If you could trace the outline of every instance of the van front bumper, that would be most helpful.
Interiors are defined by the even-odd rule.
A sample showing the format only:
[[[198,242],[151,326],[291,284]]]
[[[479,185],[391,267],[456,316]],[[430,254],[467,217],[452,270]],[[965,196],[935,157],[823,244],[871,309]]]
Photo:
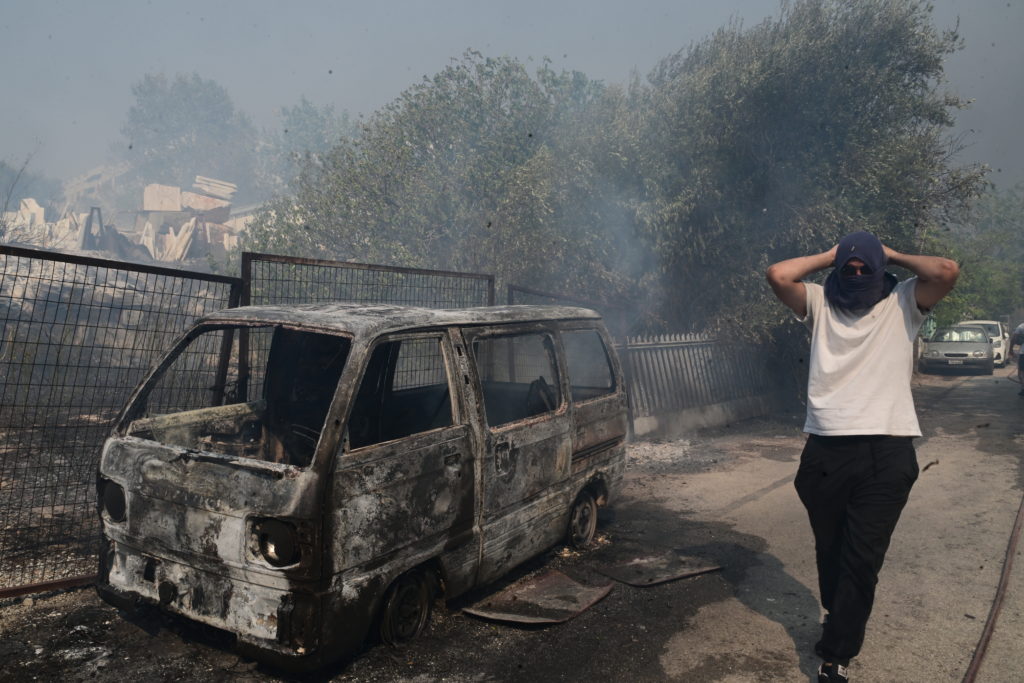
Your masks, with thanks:
[[[248,645],[247,650],[253,649],[288,659],[305,658],[316,649],[319,629],[320,599],[316,593],[272,588],[205,571],[171,560],[149,556],[123,543],[107,540],[101,555],[97,591],[101,598],[119,608],[129,610],[142,605],[148,605],[232,633],[240,644]]]

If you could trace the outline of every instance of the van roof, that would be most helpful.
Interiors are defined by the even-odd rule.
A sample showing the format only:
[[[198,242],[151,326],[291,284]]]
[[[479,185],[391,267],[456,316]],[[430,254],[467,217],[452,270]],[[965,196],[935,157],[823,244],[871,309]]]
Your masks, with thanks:
[[[222,310],[201,318],[199,323],[252,323],[291,324],[324,329],[343,331],[360,335],[375,335],[410,329],[456,325],[484,325],[501,323],[575,319],[590,320],[600,319],[600,315],[590,309],[566,306],[532,305],[517,305],[452,309],[438,309],[380,304],[325,303],[267,306],[247,306]]]

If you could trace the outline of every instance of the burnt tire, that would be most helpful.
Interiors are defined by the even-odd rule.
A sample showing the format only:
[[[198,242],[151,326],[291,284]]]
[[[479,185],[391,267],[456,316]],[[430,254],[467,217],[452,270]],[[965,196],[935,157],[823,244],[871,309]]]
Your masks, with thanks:
[[[566,541],[572,548],[583,549],[591,544],[595,536],[597,523],[597,505],[593,494],[587,490],[583,490],[577,496],[570,510]]]
[[[379,623],[379,636],[383,642],[393,645],[401,644],[415,639],[425,631],[430,619],[433,601],[433,585],[426,572],[415,570],[402,575],[390,586],[382,604]]]

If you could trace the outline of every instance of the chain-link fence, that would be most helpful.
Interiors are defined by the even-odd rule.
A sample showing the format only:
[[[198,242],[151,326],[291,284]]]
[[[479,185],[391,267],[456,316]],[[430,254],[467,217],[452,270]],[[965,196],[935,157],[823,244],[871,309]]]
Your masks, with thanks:
[[[95,474],[101,446],[127,397],[155,360],[195,318],[217,309],[237,305],[241,291],[241,279],[4,246],[0,246],[0,517],[0,596],[70,584],[94,572],[98,524],[95,509]]]

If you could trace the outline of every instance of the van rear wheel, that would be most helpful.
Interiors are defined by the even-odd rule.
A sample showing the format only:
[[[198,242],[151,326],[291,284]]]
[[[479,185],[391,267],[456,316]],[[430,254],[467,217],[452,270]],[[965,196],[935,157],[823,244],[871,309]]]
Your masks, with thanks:
[[[597,505],[594,497],[590,491],[584,490],[578,494],[571,509],[567,539],[569,545],[577,549],[582,549],[590,545],[595,535],[597,522]]]
[[[393,645],[404,643],[414,639],[424,632],[429,621],[433,601],[432,584],[426,572],[417,570],[401,575],[390,587],[382,605],[380,623],[380,638],[386,643]]]

